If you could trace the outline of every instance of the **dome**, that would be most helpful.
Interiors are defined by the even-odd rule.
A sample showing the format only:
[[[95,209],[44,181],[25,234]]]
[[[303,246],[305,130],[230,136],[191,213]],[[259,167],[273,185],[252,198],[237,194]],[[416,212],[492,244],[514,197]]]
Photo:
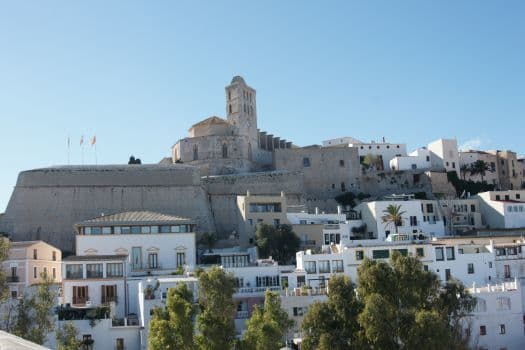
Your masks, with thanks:
[[[238,82],[244,84],[246,84],[244,80],[241,76],[234,76],[231,82],[231,84],[237,83]]]

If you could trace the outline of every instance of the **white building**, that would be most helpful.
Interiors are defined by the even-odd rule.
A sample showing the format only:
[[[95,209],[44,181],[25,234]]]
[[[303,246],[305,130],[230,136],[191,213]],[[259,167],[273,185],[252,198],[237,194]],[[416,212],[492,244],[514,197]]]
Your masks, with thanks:
[[[371,155],[378,158],[380,161],[381,166],[374,170],[390,170],[390,160],[396,157],[407,156],[406,144],[391,143],[383,142],[374,142],[366,143],[351,137],[342,137],[339,138],[323,141],[323,147],[356,147],[358,150],[358,154],[361,160],[368,155]]]
[[[525,190],[513,190],[509,191],[491,191],[480,193],[476,196],[480,202],[480,208],[485,221],[489,228],[507,229],[520,228],[525,228]]]
[[[77,233],[76,240],[76,255],[129,255],[130,275],[149,273],[154,274],[170,273],[178,269],[185,268],[193,269],[196,261],[194,223],[195,222],[187,218],[147,211],[132,211],[102,216],[76,224],[75,229]]]
[[[430,152],[430,159],[432,166],[432,168],[436,169],[443,168],[447,171],[455,171],[459,178],[460,174],[459,172],[460,164],[459,155],[457,143],[457,139],[439,139],[435,141],[430,143],[429,143],[427,147]]]
[[[471,317],[465,321],[465,330],[470,336],[471,347],[478,349],[495,349],[522,350],[525,343],[525,335],[523,323],[524,311],[523,306],[522,287],[517,280],[513,280],[515,281],[481,286],[476,285],[468,290],[477,299],[477,305]]]
[[[412,170],[421,169],[430,169],[432,168],[430,151],[424,147],[416,150],[412,152],[407,156],[397,156],[390,160],[389,165],[390,169],[394,171]]]

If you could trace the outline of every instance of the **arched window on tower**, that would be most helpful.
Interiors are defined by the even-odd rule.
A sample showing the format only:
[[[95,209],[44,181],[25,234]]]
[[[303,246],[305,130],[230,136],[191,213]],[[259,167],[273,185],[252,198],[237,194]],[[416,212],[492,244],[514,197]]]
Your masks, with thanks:
[[[251,143],[248,143],[248,160],[252,161],[252,147]]]
[[[228,100],[231,100],[231,91],[228,91]]]
[[[226,144],[223,144],[222,149],[222,157],[224,158],[228,158],[228,149]]]
[[[198,160],[198,145],[195,144],[193,147],[193,160]]]
[[[229,112],[231,115],[232,111],[232,106],[233,105],[229,104]]]

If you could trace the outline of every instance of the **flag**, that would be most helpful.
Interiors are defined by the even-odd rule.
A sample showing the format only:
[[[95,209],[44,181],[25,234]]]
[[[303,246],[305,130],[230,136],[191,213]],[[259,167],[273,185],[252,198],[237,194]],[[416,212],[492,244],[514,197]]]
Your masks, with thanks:
[[[96,141],[96,135],[94,135],[91,140],[90,142],[91,146],[95,145]]]
[[[83,139],[83,134],[80,139],[80,145],[83,145],[84,140]]]

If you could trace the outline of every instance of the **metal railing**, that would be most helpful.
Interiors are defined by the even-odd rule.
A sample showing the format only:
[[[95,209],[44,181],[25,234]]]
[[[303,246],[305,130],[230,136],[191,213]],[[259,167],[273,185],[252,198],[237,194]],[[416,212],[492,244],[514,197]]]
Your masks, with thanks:
[[[18,276],[7,276],[6,279],[7,282],[10,283],[15,283],[20,281],[20,277]]]
[[[282,288],[279,286],[266,286],[262,287],[242,287],[237,289],[236,293],[242,294],[247,293],[263,293],[267,290],[274,291],[278,291]]]

